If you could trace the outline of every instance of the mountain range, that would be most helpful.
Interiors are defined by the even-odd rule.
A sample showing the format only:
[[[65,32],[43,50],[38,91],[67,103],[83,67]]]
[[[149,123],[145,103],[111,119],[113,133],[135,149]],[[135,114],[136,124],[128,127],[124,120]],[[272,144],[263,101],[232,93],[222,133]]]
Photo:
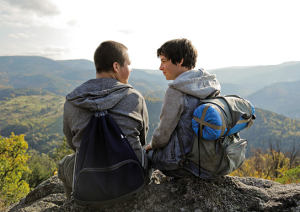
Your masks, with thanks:
[[[2,119],[0,119],[1,135],[9,136],[11,131],[21,130],[30,142],[30,146],[38,149],[43,152],[49,152],[49,146],[56,145],[55,141],[62,135],[61,123],[62,119],[62,107],[65,95],[87,80],[95,77],[95,70],[93,62],[88,60],[73,60],[55,61],[44,57],[26,56],[5,56],[0,58],[0,100]],[[254,131],[245,132],[246,137],[250,137],[254,146],[258,146],[260,142],[281,133],[285,142],[291,143],[292,139],[300,130],[297,119],[300,119],[300,115],[298,107],[300,103],[297,92],[300,88],[300,62],[288,62],[278,65],[270,66],[237,67],[209,70],[208,71],[216,75],[221,84],[221,95],[236,94],[249,100],[258,110],[259,117]],[[128,83],[141,92],[145,97],[150,118],[150,129],[146,140],[150,140],[152,133],[159,121],[159,116],[165,91],[171,81],[166,81],[164,76],[158,70],[140,69],[133,69]],[[29,104],[32,99],[34,104]],[[261,116],[265,118],[260,120]]]

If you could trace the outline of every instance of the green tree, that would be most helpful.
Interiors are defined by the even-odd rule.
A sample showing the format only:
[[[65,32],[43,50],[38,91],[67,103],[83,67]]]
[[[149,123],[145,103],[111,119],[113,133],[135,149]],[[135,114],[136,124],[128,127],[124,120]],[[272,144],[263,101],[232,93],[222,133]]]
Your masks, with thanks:
[[[4,205],[8,205],[18,201],[27,194],[30,190],[29,185],[21,178],[23,172],[29,171],[28,167],[26,163],[28,159],[28,154],[25,152],[28,148],[28,144],[24,139],[24,135],[16,136],[13,132],[9,138],[2,138],[0,135],[0,199],[3,199]]]
[[[276,179],[275,181],[283,184],[295,183],[299,183],[300,175],[300,166],[297,167],[289,170],[284,173],[284,176],[281,177]]]
[[[71,149],[70,148],[67,143],[66,138],[67,137],[65,137],[61,139],[61,142],[58,148],[55,148],[53,152],[52,157],[56,163],[57,162],[58,162],[62,159],[67,155],[74,153],[75,152]]]
[[[41,155],[38,151],[32,149],[28,151],[29,157],[27,163],[29,167],[30,171],[28,172],[23,173],[23,175],[22,179],[23,179],[28,183],[29,183],[30,188],[34,188],[41,183],[46,180],[50,177],[53,176],[57,168],[57,165],[52,158],[51,158],[46,154],[42,153]]]

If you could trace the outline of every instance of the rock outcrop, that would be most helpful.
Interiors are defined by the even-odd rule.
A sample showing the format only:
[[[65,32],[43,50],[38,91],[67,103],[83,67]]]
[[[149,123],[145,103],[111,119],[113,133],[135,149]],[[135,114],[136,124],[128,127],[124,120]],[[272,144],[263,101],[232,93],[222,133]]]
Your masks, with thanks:
[[[179,211],[189,212],[224,211],[281,211],[300,211],[300,184],[292,184],[284,185],[271,181],[257,178],[245,177],[244,178],[225,176],[214,180],[204,180],[196,178],[180,179],[170,180],[159,172],[157,170],[152,177],[152,183],[144,189],[142,193],[134,199],[126,202],[100,208],[87,208],[76,206],[71,202],[65,200],[62,184],[55,175],[32,190],[23,200],[9,207],[6,211],[13,212],[18,211],[73,211],[78,212],[105,211],[132,211],[136,212],[143,211],[170,211],[174,212]]]

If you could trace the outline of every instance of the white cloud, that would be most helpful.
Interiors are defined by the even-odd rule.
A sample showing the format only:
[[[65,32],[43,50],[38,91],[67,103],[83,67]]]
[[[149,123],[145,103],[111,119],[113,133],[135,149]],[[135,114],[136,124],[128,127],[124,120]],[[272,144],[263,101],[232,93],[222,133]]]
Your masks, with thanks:
[[[68,26],[75,27],[80,27],[80,22],[78,20],[74,19],[73,20],[69,20],[67,23]]]
[[[0,0],[0,27],[22,27],[24,28],[32,26],[42,27],[51,27],[63,29],[63,28],[68,27],[78,26],[78,22],[76,25],[76,21],[64,16],[61,11],[57,4],[56,0]]]
[[[11,5],[11,6],[20,8],[20,9],[32,12],[38,15],[47,16],[54,16],[60,14],[58,7],[49,0],[42,0],[44,1],[38,0],[2,0],[4,1]]]
[[[27,51],[22,53],[22,55],[34,55],[46,57],[53,59],[57,59],[61,58],[67,53],[70,51],[68,48],[57,46],[49,45],[33,49],[33,51]]]
[[[42,46],[38,47],[33,45],[34,44],[26,44],[27,48],[25,51],[24,48],[19,48],[19,46],[12,46],[10,49],[14,51],[7,50],[6,52],[0,52],[0,56],[16,56],[14,55],[23,56],[39,56],[49,58],[54,60],[58,60],[64,58],[66,54],[70,53],[70,49],[66,47],[55,46],[51,45]]]
[[[135,33],[135,31],[130,29],[124,29],[116,31],[122,33],[127,34],[131,34]]]
[[[191,40],[198,50],[198,66],[207,69],[229,66],[275,64],[291,60],[299,60],[298,50],[300,46],[299,38],[300,32],[297,27],[300,17],[298,10],[300,2],[296,0],[282,1],[262,0],[255,0],[248,2],[237,0],[222,1],[190,0],[184,1],[168,0],[164,1],[154,0],[148,2],[133,0],[96,1],[92,0],[79,1],[69,0],[0,0],[0,54],[38,54],[45,56],[53,55],[56,59],[75,59],[79,58],[92,59],[94,50],[104,40],[114,40],[122,43],[129,48],[133,68],[149,68],[158,69],[159,61],[156,56],[156,49],[168,40],[184,37]],[[37,37],[30,37],[30,33],[35,34]],[[52,45],[46,48],[45,45]]]
[[[13,33],[8,35],[9,37],[18,39],[21,38],[27,38],[36,37],[36,35],[32,33],[28,32],[24,33]]]

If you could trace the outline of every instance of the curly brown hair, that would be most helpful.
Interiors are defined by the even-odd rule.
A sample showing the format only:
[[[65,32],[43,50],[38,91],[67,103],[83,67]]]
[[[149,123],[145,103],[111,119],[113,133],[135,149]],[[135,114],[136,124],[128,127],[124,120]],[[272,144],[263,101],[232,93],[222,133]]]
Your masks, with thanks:
[[[197,56],[198,56],[196,48],[193,45],[190,40],[183,38],[181,39],[176,39],[168,41],[161,46],[157,51],[157,58],[161,55],[165,56],[169,61],[171,58],[171,62],[176,65],[176,64],[180,63],[183,58],[183,61],[182,66],[187,68],[190,70],[194,68],[196,64],[197,60]]]

